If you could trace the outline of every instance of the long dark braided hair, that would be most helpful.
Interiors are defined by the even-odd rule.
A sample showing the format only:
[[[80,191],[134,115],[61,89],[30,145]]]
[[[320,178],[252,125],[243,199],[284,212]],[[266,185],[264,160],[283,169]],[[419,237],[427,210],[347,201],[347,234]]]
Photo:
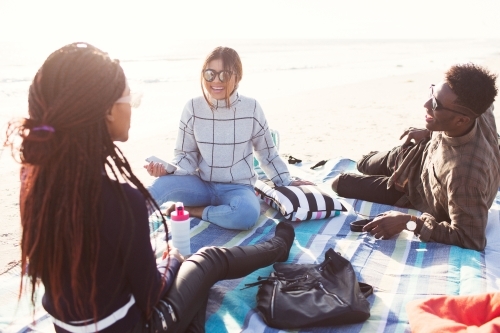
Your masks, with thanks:
[[[11,147],[14,156],[19,158],[22,164],[21,207],[22,238],[21,243],[22,273],[29,276],[31,287],[31,299],[34,304],[38,278],[42,278],[46,290],[52,298],[56,313],[62,315],[61,303],[63,274],[70,272],[74,304],[70,304],[73,315],[82,316],[90,301],[93,315],[97,321],[97,311],[95,302],[97,290],[96,271],[99,246],[99,231],[102,215],[101,188],[103,180],[126,180],[140,191],[150,208],[159,208],[149,193],[133,173],[127,160],[109,136],[105,118],[115,101],[122,96],[126,86],[126,78],[118,60],[113,60],[105,53],[92,45],[84,43],[73,43],[53,52],[46,60],[36,75],[29,89],[29,118],[9,122],[5,145]],[[126,196],[119,182],[113,181],[114,190],[122,199],[122,215],[125,224],[132,219]],[[133,223],[129,222],[120,232],[133,232]],[[21,137],[20,146],[15,145],[17,135]],[[91,295],[85,294],[84,290],[91,290]],[[163,225],[168,233],[167,227],[162,216]],[[20,294],[24,288],[21,280]]]

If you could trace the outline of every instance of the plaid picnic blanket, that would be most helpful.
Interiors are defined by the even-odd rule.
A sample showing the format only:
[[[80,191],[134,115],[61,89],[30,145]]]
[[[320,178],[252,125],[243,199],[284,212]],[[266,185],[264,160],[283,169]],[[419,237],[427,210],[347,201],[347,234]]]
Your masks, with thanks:
[[[350,232],[349,222],[389,210],[397,210],[419,215],[418,211],[404,209],[357,200],[340,198],[348,210],[333,218],[295,223],[296,237],[288,262],[301,263],[320,263],[327,249],[332,248],[351,261],[359,281],[374,285],[374,294],[368,298],[371,305],[371,316],[365,323],[294,331],[303,332],[410,332],[405,306],[410,300],[437,295],[469,295],[500,290],[500,200],[500,192],[490,210],[487,231],[487,248],[481,252],[435,243],[422,243],[412,233],[405,231],[391,240],[377,240],[364,233]],[[218,282],[211,290],[207,311],[206,332],[224,332],[271,333],[280,331],[266,326],[257,312],[255,296],[258,287],[241,290],[246,283],[255,282],[259,276],[268,276],[273,269],[270,265],[243,278]],[[38,302],[35,313],[29,305],[28,296],[24,294],[18,303],[19,269],[15,268],[0,277],[0,332],[54,332],[51,320]],[[191,248],[193,252],[206,245],[228,246],[253,244],[272,238],[275,226],[282,218],[278,211],[261,202],[261,215],[256,227],[248,231],[227,230],[198,219],[191,219]],[[310,170],[307,163],[288,166],[293,175],[316,182],[322,189],[335,195],[325,182],[341,172],[348,171],[355,172],[355,162],[340,158],[330,160],[321,168]],[[158,222],[151,219],[152,243],[159,256],[164,247],[164,233]]]

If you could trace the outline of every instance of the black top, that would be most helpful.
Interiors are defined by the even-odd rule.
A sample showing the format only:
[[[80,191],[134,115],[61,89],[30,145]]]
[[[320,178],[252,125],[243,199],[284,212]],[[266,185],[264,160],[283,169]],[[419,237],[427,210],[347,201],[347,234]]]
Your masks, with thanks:
[[[143,195],[136,189],[127,184],[121,184],[129,202],[120,204],[121,197],[113,187],[109,178],[103,177],[102,191],[103,211],[102,227],[100,234],[97,271],[98,289],[96,300],[99,321],[107,322],[106,327],[99,329],[99,333],[123,332],[127,331],[139,320],[141,315],[147,312],[151,312],[152,308],[167,291],[173,280],[172,275],[178,268],[179,262],[172,260],[166,277],[167,282],[162,287],[162,276],[158,269],[164,268],[168,261],[164,260],[157,268],[155,258],[150,241],[148,213]],[[73,304],[73,298],[69,270],[69,265],[65,265],[68,269],[67,279],[63,279],[64,298],[60,302],[64,311],[64,318],[57,318],[65,323],[55,322],[56,332],[77,332],[70,327],[63,328],[64,323],[76,326],[84,325],[83,321],[90,319],[93,327],[92,313],[89,308],[85,318],[77,317],[66,304]],[[53,304],[49,294],[45,293],[42,302],[44,307],[52,316],[56,317]],[[125,214],[121,214],[123,207],[129,207],[134,219],[129,219],[128,209]],[[85,301],[90,301],[90,295]],[[135,302],[131,298],[132,294]],[[113,317],[108,317],[114,313]]]

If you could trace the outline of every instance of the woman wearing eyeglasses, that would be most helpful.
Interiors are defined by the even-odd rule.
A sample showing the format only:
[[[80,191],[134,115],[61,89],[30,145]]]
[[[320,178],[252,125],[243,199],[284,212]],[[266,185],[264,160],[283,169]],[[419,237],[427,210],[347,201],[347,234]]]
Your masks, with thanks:
[[[110,59],[106,53],[86,43],[74,43],[57,50],[49,56],[37,73],[29,89],[29,117],[9,124],[6,145],[16,148],[22,163],[20,208],[22,229],[21,250],[22,276],[27,276],[33,302],[40,279],[44,286],[43,306],[53,318],[55,331],[59,333],[97,332],[101,333],[146,332],[204,332],[205,308],[211,286],[219,280],[239,278],[277,261],[286,261],[294,238],[294,228],[288,223],[278,223],[274,238],[256,245],[227,248],[209,247],[200,250],[184,261],[176,249],[168,247],[161,263],[157,267],[149,236],[148,208],[157,206],[147,190],[134,175],[129,164],[114,141],[127,141],[131,114],[131,97],[124,73],[118,61]]]
[[[286,164],[280,157],[273,141],[267,120],[257,100],[240,95],[237,89],[243,73],[241,60],[236,51],[228,47],[217,47],[207,57],[201,70],[201,86],[203,95],[187,102],[181,117],[173,162],[177,169],[169,175],[162,164],[153,162],[145,166],[150,175],[158,177],[148,189],[159,205],[168,201],[182,201],[191,215],[229,229],[248,230],[254,226],[260,214],[260,205],[253,188],[257,176],[253,167],[254,155],[266,176],[278,186],[313,184],[307,181],[292,181]],[[173,210],[173,206],[167,210],[167,215]]]

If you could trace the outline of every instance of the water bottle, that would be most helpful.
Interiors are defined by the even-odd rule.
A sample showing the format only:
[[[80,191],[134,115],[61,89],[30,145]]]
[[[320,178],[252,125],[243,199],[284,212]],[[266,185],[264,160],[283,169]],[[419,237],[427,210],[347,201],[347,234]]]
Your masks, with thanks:
[[[175,211],[171,212],[170,216],[171,220],[171,233],[172,245],[176,247],[183,256],[191,254],[190,241],[190,223],[189,212],[184,210],[183,202],[177,202],[175,205]]]

